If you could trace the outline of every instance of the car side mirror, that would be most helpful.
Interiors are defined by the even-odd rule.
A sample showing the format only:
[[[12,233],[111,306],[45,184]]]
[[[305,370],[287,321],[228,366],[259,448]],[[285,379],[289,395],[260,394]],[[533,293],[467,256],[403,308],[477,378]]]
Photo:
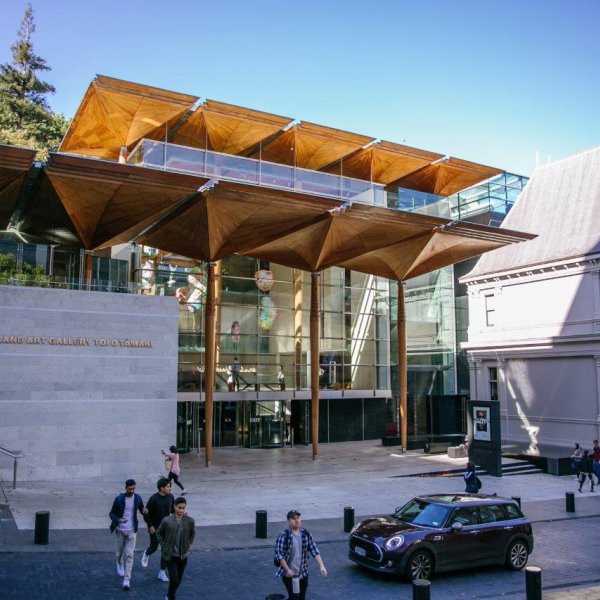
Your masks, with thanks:
[[[452,523],[451,528],[453,532],[460,532],[463,528],[463,527],[462,523],[456,521]]]

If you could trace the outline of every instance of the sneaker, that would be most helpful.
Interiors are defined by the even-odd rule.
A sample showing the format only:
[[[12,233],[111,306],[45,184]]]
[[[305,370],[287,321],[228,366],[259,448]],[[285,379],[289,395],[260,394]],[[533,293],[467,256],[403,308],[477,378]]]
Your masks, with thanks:
[[[166,572],[167,571],[160,569],[157,576],[158,579],[164,582],[168,582],[169,580],[169,578]]]
[[[142,557],[141,558],[141,564],[144,568],[148,566],[149,557],[144,550]]]
[[[123,577],[125,573],[124,569],[124,565],[121,563],[117,562],[116,567],[116,569],[118,576]]]
[[[184,488],[181,492],[181,494],[182,496],[187,494],[187,492]]]
[[[129,591],[130,589],[130,580],[126,578],[123,581],[122,585],[122,589],[125,591]]]

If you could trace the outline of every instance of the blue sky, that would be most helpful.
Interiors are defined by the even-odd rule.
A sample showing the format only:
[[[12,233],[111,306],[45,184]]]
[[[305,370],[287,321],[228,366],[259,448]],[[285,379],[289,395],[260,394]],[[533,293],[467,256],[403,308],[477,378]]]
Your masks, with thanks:
[[[424,3],[407,0],[304,0],[188,1],[122,0],[32,0],[36,27],[34,49],[53,69],[43,77],[58,89],[50,101],[52,109],[71,118],[95,74],[102,74],[257,109],[434,151],[528,175],[536,165],[536,151],[542,164],[600,145],[600,0],[430,0]],[[23,16],[27,0],[0,0],[0,62],[11,61],[10,49]]]

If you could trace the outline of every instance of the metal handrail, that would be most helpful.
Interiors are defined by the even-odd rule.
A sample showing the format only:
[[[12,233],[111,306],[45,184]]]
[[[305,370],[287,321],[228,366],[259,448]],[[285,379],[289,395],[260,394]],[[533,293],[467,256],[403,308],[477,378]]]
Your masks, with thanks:
[[[24,457],[23,452],[13,452],[3,447],[0,447],[0,452],[9,456],[14,459],[13,470],[13,490],[16,490],[17,472],[17,460]]]

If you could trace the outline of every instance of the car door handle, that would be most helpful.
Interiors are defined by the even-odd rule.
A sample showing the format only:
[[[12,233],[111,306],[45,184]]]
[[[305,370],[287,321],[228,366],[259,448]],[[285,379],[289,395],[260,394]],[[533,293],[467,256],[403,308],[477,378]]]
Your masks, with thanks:
[[[511,530],[514,528],[511,526],[506,526],[502,529],[507,530]]]
[[[473,535],[479,535],[480,532],[477,530],[473,530],[475,531],[471,531],[470,534]]]

